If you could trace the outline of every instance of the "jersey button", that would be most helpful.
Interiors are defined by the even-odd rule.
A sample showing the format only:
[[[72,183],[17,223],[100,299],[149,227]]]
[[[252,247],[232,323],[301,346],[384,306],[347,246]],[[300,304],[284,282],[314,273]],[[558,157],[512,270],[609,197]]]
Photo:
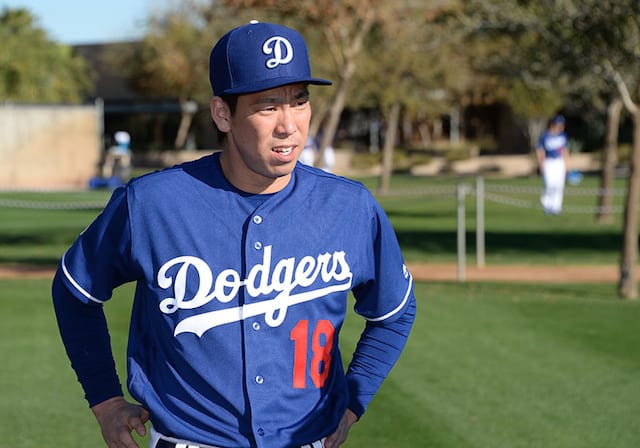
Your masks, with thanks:
[[[262,248],[262,243],[260,242],[255,242],[254,244],[254,248],[257,250],[261,250]]]
[[[253,217],[253,222],[258,225],[262,223],[263,219],[260,215],[257,215]]]
[[[263,428],[258,428],[257,433],[260,437],[264,436],[265,432]]]
[[[264,379],[261,375],[257,375],[255,378],[255,382],[260,385],[264,383]]]
[[[253,330],[257,331],[260,330],[261,327],[259,322],[254,322],[252,325]]]

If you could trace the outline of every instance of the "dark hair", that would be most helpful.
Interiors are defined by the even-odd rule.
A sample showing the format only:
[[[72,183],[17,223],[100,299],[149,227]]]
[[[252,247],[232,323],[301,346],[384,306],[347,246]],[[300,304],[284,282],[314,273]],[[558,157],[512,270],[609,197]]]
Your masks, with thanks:
[[[237,95],[226,95],[222,94],[224,95],[220,95],[220,97],[229,107],[232,116],[233,114],[234,116],[237,107],[238,97]]]

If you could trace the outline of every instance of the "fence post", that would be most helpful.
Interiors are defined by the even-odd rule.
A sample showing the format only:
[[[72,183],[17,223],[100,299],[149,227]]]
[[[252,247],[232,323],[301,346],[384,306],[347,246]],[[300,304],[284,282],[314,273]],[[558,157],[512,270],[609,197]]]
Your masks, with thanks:
[[[485,266],[485,243],[484,202],[484,179],[481,175],[476,178],[476,265],[481,268]]]
[[[465,270],[466,262],[466,238],[465,207],[465,198],[468,188],[466,184],[458,184],[457,187],[457,275],[458,281],[463,282],[466,280],[466,274]]]

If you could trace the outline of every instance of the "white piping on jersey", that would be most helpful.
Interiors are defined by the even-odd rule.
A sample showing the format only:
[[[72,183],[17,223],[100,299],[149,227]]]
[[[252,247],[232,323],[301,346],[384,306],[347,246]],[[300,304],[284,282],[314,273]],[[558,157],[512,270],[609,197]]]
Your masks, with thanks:
[[[104,304],[104,301],[100,300],[93,296],[87,291],[78,284],[69,272],[66,266],[65,261],[66,251],[61,260],[61,265],[63,272],[65,276],[68,280],[75,288],[77,290],[84,296],[90,300],[99,304]]]
[[[400,311],[404,307],[410,296],[412,285],[412,276],[409,274],[408,278],[409,280],[408,286],[403,300],[395,309],[384,315],[376,318],[365,318],[365,320],[372,322],[378,322],[383,321],[394,315]]]

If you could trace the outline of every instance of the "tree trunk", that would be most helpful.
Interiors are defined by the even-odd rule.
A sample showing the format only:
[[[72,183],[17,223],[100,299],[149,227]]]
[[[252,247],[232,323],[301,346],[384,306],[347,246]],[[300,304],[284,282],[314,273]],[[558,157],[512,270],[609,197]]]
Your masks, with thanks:
[[[362,48],[365,37],[368,35],[373,25],[375,18],[373,14],[368,14],[357,31],[347,48],[343,52],[344,60],[344,64],[341,71],[333,103],[330,109],[327,121],[322,129],[322,138],[319,144],[319,151],[316,157],[316,162],[323,161],[325,148],[332,146],[339,122],[345,103],[350,81],[356,71],[356,59]]]
[[[620,278],[618,288],[618,293],[621,298],[636,300],[638,297],[636,267],[638,255],[638,202],[640,199],[640,109],[636,108],[633,113],[633,146],[630,164],[630,169],[624,219],[623,249],[620,264]]]
[[[527,130],[529,143],[531,152],[535,153],[536,146],[541,135],[544,131],[546,126],[545,123],[545,119],[537,117],[538,118],[529,118],[527,121]]]
[[[402,122],[402,136],[401,145],[406,146],[410,146],[413,141],[413,134],[414,130],[413,123],[409,114],[404,114]]]
[[[329,111],[329,103],[324,101],[319,103],[320,102],[313,101],[313,112],[309,130],[309,135],[315,138],[317,137],[320,127],[324,121]]]
[[[426,115],[424,113],[420,113],[418,117],[418,130],[421,142],[421,144],[425,149],[429,146],[432,141],[432,136],[431,132],[427,123]]]
[[[348,86],[351,76],[344,75],[338,83],[336,90],[336,94],[328,114],[327,120],[325,124],[322,128],[322,135],[319,143],[319,150],[316,156],[316,160],[314,165],[318,165],[323,160],[324,156],[325,148],[333,145],[333,141],[336,133],[342,111],[343,111],[346,100],[346,96],[348,91]]]
[[[380,179],[378,190],[379,195],[388,193],[390,185],[390,180],[393,168],[393,157],[395,141],[399,123],[401,107],[401,103],[397,100],[393,104],[389,113],[387,130],[384,141],[382,165]]]
[[[620,116],[623,105],[622,99],[616,97],[609,105],[607,109],[607,130],[603,158],[603,164],[601,178],[601,192],[598,202],[598,209],[595,220],[599,223],[607,223],[612,221],[612,215],[611,211],[612,203],[612,192],[614,185],[615,173],[615,169],[617,162],[617,152]]]
[[[197,110],[197,106],[195,102],[191,101],[181,101],[181,118],[177,134],[174,143],[176,149],[184,149],[187,139],[193,118],[193,117]]]

